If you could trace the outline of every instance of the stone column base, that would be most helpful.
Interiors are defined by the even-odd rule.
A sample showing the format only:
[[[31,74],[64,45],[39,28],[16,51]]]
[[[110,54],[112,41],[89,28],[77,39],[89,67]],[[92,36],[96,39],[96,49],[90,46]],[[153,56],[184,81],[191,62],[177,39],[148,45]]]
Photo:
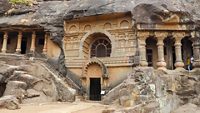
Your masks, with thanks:
[[[16,49],[16,52],[14,53],[19,54],[21,53],[21,50],[20,49]]]
[[[1,53],[6,53],[6,50],[2,50]]]
[[[140,65],[143,67],[147,67],[148,66],[148,62],[146,61],[140,61]]]
[[[166,62],[162,61],[158,61],[160,62],[157,62],[157,67],[160,68],[166,68]]]
[[[184,67],[184,63],[182,62],[176,62],[175,65],[176,68],[183,68]]]

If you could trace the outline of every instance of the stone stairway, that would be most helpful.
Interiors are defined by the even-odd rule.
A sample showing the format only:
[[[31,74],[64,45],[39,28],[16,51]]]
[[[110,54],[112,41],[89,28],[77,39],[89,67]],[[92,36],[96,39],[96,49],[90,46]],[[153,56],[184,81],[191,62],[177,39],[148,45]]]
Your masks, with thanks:
[[[46,69],[56,77],[59,79],[62,79],[65,83],[69,85],[69,87],[73,88],[77,90],[80,90],[80,87],[75,83],[74,82],[74,81],[70,79],[70,78],[65,75],[64,75],[57,70],[50,64],[49,65],[48,61],[45,60],[47,59],[37,59],[39,58],[35,59],[40,62],[42,66]]]
[[[10,54],[8,53],[4,54],[0,54],[0,58],[4,58],[4,59],[9,57],[9,58],[17,60],[17,59],[20,60],[29,60],[36,61],[40,63],[41,63],[41,65],[51,73],[53,73],[53,75],[55,75],[60,79],[62,79],[65,83],[66,84],[70,85],[68,86],[75,89],[79,91],[80,90],[80,86],[77,85],[73,80],[68,77],[69,76],[64,75],[54,68],[47,60],[46,56],[38,53],[37,52],[34,54],[37,54],[37,57],[33,57],[28,55],[16,54]]]

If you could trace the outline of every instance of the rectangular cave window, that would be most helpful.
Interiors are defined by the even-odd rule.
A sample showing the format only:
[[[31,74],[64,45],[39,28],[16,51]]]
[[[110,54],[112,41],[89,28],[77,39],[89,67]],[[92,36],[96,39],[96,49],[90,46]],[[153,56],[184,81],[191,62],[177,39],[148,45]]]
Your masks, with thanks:
[[[11,42],[10,38],[8,38],[7,43],[9,46],[11,43]]]
[[[38,43],[38,45],[44,45],[44,39],[43,38],[39,38]]]
[[[167,55],[167,49],[165,45],[164,48],[164,55]]]
[[[6,87],[6,83],[0,83],[0,97],[2,97],[5,91]]]
[[[146,53],[147,57],[148,66],[153,66],[153,50],[151,49],[147,49],[146,51],[147,55]]]

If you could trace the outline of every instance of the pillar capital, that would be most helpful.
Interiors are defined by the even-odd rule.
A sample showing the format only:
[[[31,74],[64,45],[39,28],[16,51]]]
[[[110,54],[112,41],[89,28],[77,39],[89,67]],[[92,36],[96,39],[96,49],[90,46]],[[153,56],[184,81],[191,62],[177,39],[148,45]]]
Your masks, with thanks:
[[[181,42],[182,38],[186,37],[185,36],[185,32],[175,32],[172,34],[175,39],[176,42]]]
[[[149,33],[150,32],[145,32],[147,31],[143,32],[139,32],[138,31],[137,36],[140,38],[138,39],[145,40],[150,36]]]
[[[193,46],[200,46],[200,38],[196,37],[194,37],[193,39],[192,37]]]
[[[36,32],[34,30],[32,33],[32,37],[36,37]]]
[[[18,37],[22,37],[22,31],[19,31],[18,33]]]
[[[23,32],[22,31],[18,31],[18,35],[22,35]]]
[[[155,37],[157,37],[157,40],[163,40],[168,36],[168,32],[155,32]]]
[[[6,39],[8,38],[8,32],[4,32],[4,34],[3,38]]]

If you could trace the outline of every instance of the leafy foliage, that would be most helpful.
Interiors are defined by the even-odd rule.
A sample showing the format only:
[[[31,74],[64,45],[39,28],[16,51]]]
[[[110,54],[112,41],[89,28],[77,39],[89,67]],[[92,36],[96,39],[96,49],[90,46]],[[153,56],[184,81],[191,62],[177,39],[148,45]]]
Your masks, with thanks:
[[[33,1],[31,0],[9,0],[10,3],[15,4],[24,4],[28,5]]]

